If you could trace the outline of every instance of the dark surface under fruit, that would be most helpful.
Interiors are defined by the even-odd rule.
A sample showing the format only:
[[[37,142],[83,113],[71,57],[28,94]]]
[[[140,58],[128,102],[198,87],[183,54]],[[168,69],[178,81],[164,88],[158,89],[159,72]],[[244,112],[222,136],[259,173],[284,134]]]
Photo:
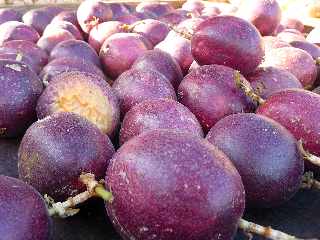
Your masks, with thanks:
[[[308,238],[320,236],[320,225],[319,221],[320,209],[320,191],[302,190],[296,196],[283,206],[268,210],[251,210],[245,214],[246,219],[254,221],[260,224],[268,225],[295,235],[299,237]],[[68,219],[54,219],[53,230],[53,240],[122,240],[113,229],[110,222],[106,220],[104,206],[101,200],[94,200],[88,205],[82,207],[79,214]],[[19,144],[19,140],[6,140],[0,139],[0,174],[17,177],[17,153]],[[242,233],[239,233],[235,240],[242,240],[247,239]],[[256,239],[263,239],[261,238],[253,238]]]

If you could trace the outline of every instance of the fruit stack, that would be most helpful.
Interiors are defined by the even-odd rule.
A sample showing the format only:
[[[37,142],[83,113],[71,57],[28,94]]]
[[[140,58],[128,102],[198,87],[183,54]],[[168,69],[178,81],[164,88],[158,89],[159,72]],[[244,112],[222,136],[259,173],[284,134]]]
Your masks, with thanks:
[[[308,35],[304,31],[304,24],[297,19],[283,16],[277,0],[247,0],[219,3],[188,0],[178,10],[168,3],[143,2],[134,7],[123,3],[108,3],[98,0],[85,0],[74,11],[54,6],[42,7],[22,13],[12,8],[0,9],[0,138],[21,138],[18,156],[19,179],[0,175],[0,240],[43,240],[52,238],[52,217],[70,217],[79,211],[76,207],[92,197],[102,198],[105,202],[106,215],[123,239],[200,240],[232,240],[238,228],[246,232],[277,240],[296,239],[291,235],[247,221],[243,217],[245,209],[273,208],[287,202],[302,188],[320,189],[320,183],[312,176],[320,173],[320,102],[319,87],[320,27],[313,29]],[[320,236],[298,236],[307,238]]]

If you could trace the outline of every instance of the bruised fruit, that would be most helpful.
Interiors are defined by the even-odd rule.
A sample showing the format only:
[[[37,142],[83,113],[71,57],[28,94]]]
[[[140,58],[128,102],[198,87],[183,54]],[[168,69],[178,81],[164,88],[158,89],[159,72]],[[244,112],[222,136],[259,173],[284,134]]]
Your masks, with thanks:
[[[18,11],[15,10],[11,8],[4,8],[0,9],[0,24],[2,24],[9,21],[16,21],[20,22],[22,19],[22,14]]]
[[[49,34],[57,29],[62,29],[70,32],[75,38],[79,40],[83,40],[83,38],[82,34],[78,28],[76,26],[69,22],[65,21],[55,21],[55,22],[48,24],[43,33],[43,35],[49,35]]]
[[[1,204],[0,212],[1,216],[0,221],[0,234],[2,239],[19,240],[48,240],[50,236],[51,219],[50,219],[44,199],[41,196],[34,188],[19,180],[8,176],[0,175],[0,206]]]
[[[147,51],[141,56],[136,60],[132,66],[132,69],[140,69],[145,70],[143,69],[153,70],[158,72],[164,75],[171,83],[176,90],[183,78],[183,76],[179,65],[171,56],[171,55],[163,51],[155,49],[156,50],[151,50]]]
[[[205,132],[209,131],[212,126],[218,121],[226,116],[234,113],[249,112],[253,110],[253,106],[242,92],[238,90],[234,80],[235,78],[235,70],[225,66],[219,65],[205,65],[192,70],[183,80],[178,89],[178,100],[192,111],[199,120]],[[241,76],[242,80],[246,82],[245,78]]]
[[[153,15],[157,17],[161,16],[165,14],[175,10],[169,3],[167,3],[161,2],[163,3],[157,2],[142,2],[137,5],[136,10],[137,12],[146,13]]]
[[[29,26],[23,23],[15,21],[9,21],[0,25],[0,45],[8,41],[15,40],[25,40],[33,42],[37,42],[40,37],[40,36],[36,30]]]
[[[196,239],[230,240],[234,237],[239,220],[243,214],[245,202],[245,195],[243,185],[239,174],[226,155],[205,140],[185,133],[165,130],[156,130],[143,133],[127,142],[119,149],[110,162],[106,175],[106,187],[113,193],[114,201],[106,203],[107,212],[115,227],[123,239],[135,239],[146,240],[153,236],[158,239],[174,240],[179,239],[189,240]]]
[[[119,76],[115,81],[112,86],[120,101],[121,112],[122,116],[128,111],[135,105],[141,102],[146,100],[159,99],[171,99],[176,100],[175,92],[173,87],[169,81],[165,76],[158,72],[151,70],[134,69],[130,69]]]
[[[100,52],[100,56],[102,64],[107,75],[113,78],[117,77],[122,73],[130,68],[134,61],[146,51],[152,48],[148,46],[147,42],[149,42],[145,37],[139,34],[135,33],[116,33],[111,36],[107,39],[102,46]]]
[[[247,207],[265,207],[270,208],[281,204],[287,201],[299,190],[301,183],[304,170],[304,164],[297,147],[297,141],[290,132],[278,123],[273,120],[263,116],[250,113],[241,113],[228,116],[215,124],[206,137],[208,141],[217,147],[227,155],[238,170],[243,182],[246,194],[246,201]],[[252,147],[258,144],[259,142],[259,147]]]
[[[82,59],[70,57],[66,58],[58,58],[51,61],[43,68],[39,75],[45,85],[48,85],[54,77],[59,75],[60,74],[66,72],[76,71],[88,73],[93,74],[102,79],[107,79],[102,71],[102,70],[92,63]]]
[[[96,75],[93,75],[88,73],[71,71],[59,75],[52,79],[52,80],[38,100],[37,109],[38,118],[41,119],[56,112],[71,112],[76,113],[87,119],[93,123],[104,133],[112,137],[119,121],[119,111],[118,100],[108,83]]]
[[[77,10],[77,19],[83,31],[88,34],[92,28],[102,22],[108,21],[112,19],[112,12],[111,8],[109,4],[99,0],[86,0],[81,3]]]
[[[68,40],[75,39],[75,37],[69,31],[62,29],[53,29],[53,30],[42,36],[37,43],[37,44],[40,48],[44,50],[49,54],[54,47],[61,42]]]
[[[133,137],[147,131],[159,129],[169,129],[188,133],[193,134],[196,136],[203,137],[203,132],[200,124],[197,119],[190,111],[190,110],[183,105],[173,100],[163,99],[159,99],[155,100],[148,100],[140,103],[134,106],[131,110],[127,112],[123,120],[120,132],[120,145],[126,142]]]
[[[60,200],[73,196],[85,190],[85,186],[79,181],[79,176],[84,172],[89,172],[95,175],[99,179],[104,177],[108,163],[114,152],[114,148],[108,136],[102,133],[98,128],[88,121],[76,114],[70,113],[57,113],[33,124],[27,131],[22,140],[18,153],[18,162],[19,178],[34,187],[42,194],[47,194],[55,199]]]
[[[56,59],[58,58],[69,57],[82,59],[90,62],[94,64],[99,67],[101,66],[99,57],[93,48],[87,43],[83,41],[79,40],[71,39],[72,40],[68,40],[61,42],[54,47],[50,53],[50,60]]]
[[[27,128],[36,118],[35,108],[39,97],[43,89],[43,85],[38,77],[26,64],[17,61],[0,59],[0,81],[1,85],[0,92],[0,138],[5,137],[16,137],[22,134]]]
[[[247,74],[253,71],[261,62],[264,56],[264,50],[262,38],[258,30],[250,23],[242,19],[232,16],[217,16],[206,20],[200,24],[192,38],[191,42],[192,54],[195,60],[201,65],[218,64],[227,66],[238,70],[244,74]]]
[[[290,88],[303,88],[303,87],[299,80],[292,74],[286,70],[274,67],[260,67],[248,76],[247,75],[247,80],[251,82],[251,85],[257,94],[261,97],[265,99],[274,93]]]
[[[262,66],[271,66],[286,70],[293,74],[301,83],[305,88],[310,88],[316,80],[317,74],[317,70],[316,65],[311,55],[305,51],[297,48],[289,47],[285,47],[281,48],[274,49],[266,53],[265,61]]]

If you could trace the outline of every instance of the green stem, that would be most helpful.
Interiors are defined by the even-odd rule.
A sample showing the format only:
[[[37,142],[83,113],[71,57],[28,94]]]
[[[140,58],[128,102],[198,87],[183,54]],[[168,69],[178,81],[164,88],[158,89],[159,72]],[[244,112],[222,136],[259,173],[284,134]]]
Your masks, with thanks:
[[[112,193],[106,190],[103,185],[99,184],[94,190],[97,196],[101,197],[103,199],[107,202],[111,202],[113,201],[113,197]]]

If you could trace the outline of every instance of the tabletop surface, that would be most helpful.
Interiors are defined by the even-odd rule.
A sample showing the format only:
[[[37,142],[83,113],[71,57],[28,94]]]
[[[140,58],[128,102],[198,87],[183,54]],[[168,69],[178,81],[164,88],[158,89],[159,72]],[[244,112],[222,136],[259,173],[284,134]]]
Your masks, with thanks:
[[[245,216],[246,219],[263,225],[270,226],[302,238],[320,238],[320,191],[310,190],[301,190],[296,196],[284,205],[273,209],[255,210],[249,210]],[[117,235],[107,217],[101,200],[95,200],[86,205],[81,207],[81,212],[77,215],[67,219],[60,219],[54,218],[53,231],[53,240],[120,240],[121,238]],[[17,152],[19,144],[19,140],[0,140],[0,174],[17,177]],[[239,232],[235,240],[246,239],[245,235]],[[255,239],[260,239],[256,237]]]

